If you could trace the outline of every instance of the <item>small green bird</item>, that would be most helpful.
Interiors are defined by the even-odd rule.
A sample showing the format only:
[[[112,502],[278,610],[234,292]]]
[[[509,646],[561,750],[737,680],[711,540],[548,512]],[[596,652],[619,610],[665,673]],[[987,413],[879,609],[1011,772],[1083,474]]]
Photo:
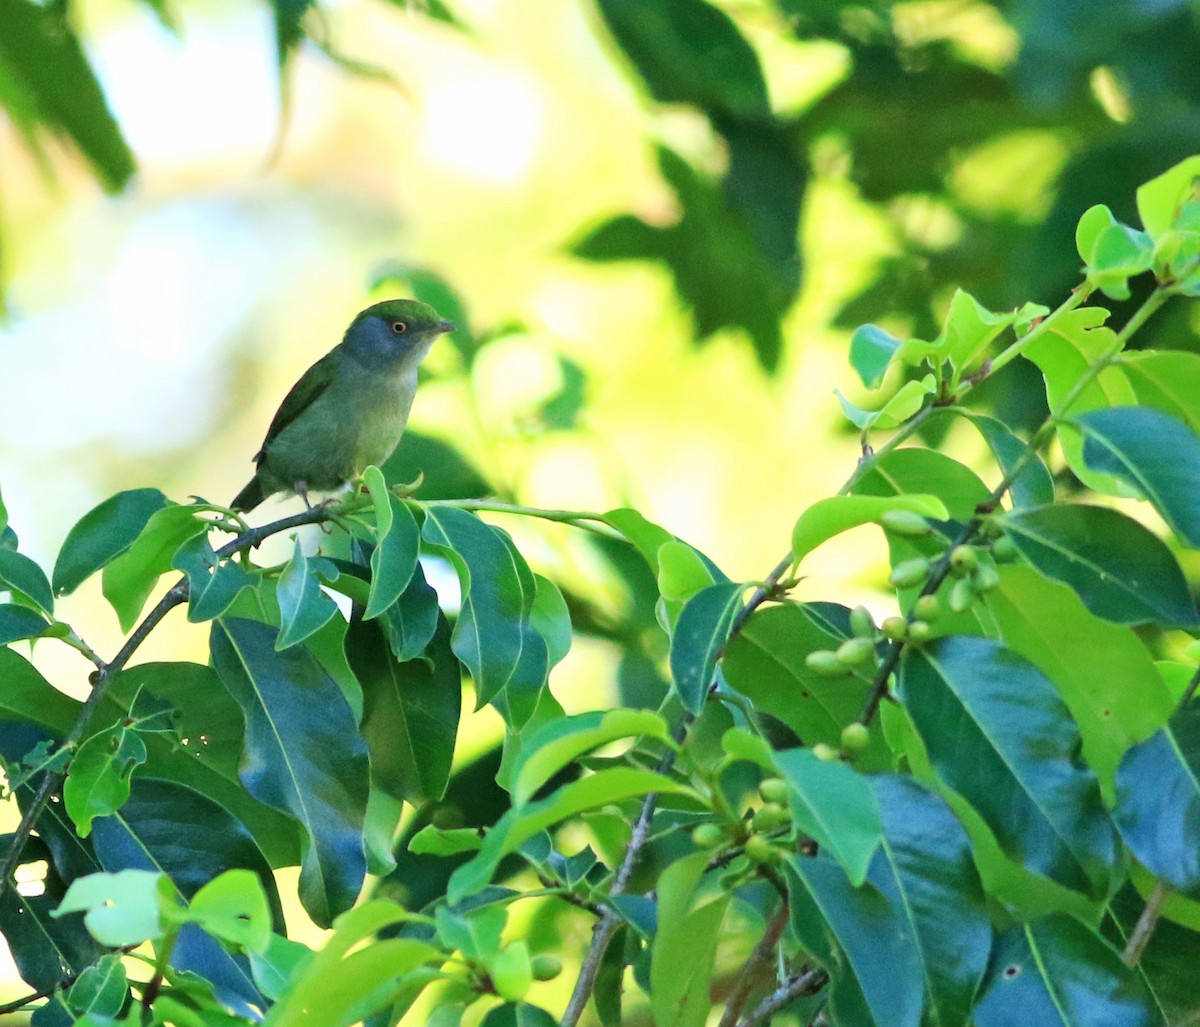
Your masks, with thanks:
[[[384,301],[366,308],[353,319],[340,344],[308,369],[288,393],[269,426],[264,442],[255,457],[256,474],[231,503],[232,510],[248,512],[275,493],[292,491],[307,501],[308,490],[330,491],[360,475],[368,465],[381,465],[393,453],[404,431],[417,388],[418,367],[437,337],[456,328],[425,303],[405,299]]]

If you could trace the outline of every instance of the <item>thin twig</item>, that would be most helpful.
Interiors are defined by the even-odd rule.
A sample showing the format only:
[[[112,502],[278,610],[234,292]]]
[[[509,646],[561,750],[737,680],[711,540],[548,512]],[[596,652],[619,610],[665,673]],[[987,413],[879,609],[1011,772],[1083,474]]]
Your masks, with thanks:
[[[788,921],[789,907],[785,897],[780,904],[754,949],[739,973],[736,984],[717,1027],[733,1027],[737,1024],[741,1011],[757,983],[762,971],[773,959],[775,948]]]
[[[1149,896],[1122,954],[1122,958],[1126,965],[1133,967],[1137,965],[1156,928],[1163,904],[1168,894],[1167,886],[1163,882],[1159,882]]]
[[[59,988],[64,986],[64,981],[50,987],[9,1002],[0,1004],[0,1016],[22,1010],[34,1002],[51,997]]]
[[[766,1022],[784,1007],[796,998],[815,993],[825,986],[828,980],[827,972],[819,968],[810,968],[792,976],[767,997],[746,1017],[737,1023],[737,1027],[755,1027]]]

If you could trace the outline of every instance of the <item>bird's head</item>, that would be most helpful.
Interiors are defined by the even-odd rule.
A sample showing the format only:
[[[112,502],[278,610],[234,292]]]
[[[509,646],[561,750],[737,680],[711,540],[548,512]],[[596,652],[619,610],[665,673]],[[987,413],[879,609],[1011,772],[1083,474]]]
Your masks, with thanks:
[[[416,368],[439,335],[455,330],[455,325],[444,319],[429,305],[411,299],[395,299],[377,303],[360,312],[348,328],[344,338],[345,347],[358,359],[371,366],[405,371]]]

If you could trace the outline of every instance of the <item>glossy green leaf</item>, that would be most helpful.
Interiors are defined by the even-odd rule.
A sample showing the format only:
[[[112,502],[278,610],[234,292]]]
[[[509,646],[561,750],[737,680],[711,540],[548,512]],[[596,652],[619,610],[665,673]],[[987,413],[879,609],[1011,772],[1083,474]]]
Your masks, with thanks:
[[[366,872],[362,836],[368,793],[368,754],[352,712],[336,682],[302,646],[276,652],[274,628],[238,617],[215,620],[210,639],[214,667],[244,713],[246,727],[246,755],[240,775],[247,791],[262,802],[293,817],[305,830],[300,887],[301,901],[315,922],[324,926],[356,900]]]
[[[54,687],[22,656],[11,649],[0,647],[0,681],[4,682],[0,690],[0,721],[13,721],[38,725],[50,734],[65,735],[79,712],[80,704]],[[7,607],[0,607],[1,619]]]
[[[119,723],[97,733],[81,744],[72,758],[63,789],[63,804],[82,838],[90,835],[93,818],[110,815],[120,808],[129,797],[131,777],[136,767],[146,762],[147,754],[145,743],[139,733],[126,727],[124,723]]]
[[[936,392],[936,379],[930,374],[919,379],[906,381],[877,410],[867,410],[852,403],[837,389],[835,393],[846,417],[863,432],[873,429],[885,430],[897,427],[912,417],[924,406],[926,397]]]
[[[160,576],[170,570],[178,550],[191,539],[207,530],[206,522],[196,516],[197,507],[171,504],[153,513],[136,539],[103,567],[103,593],[117,614],[123,631],[131,630]]]
[[[294,541],[293,554],[277,580],[276,591],[280,612],[280,630],[275,643],[277,650],[287,649],[305,640],[325,626],[339,612],[336,603],[322,591],[317,575],[336,578],[339,572],[330,562],[319,557],[305,556],[298,538]]]
[[[697,714],[703,706],[714,679],[717,662],[728,639],[730,628],[741,607],[741,595],[746,586],[736,582],[723,582],[706,587],[689,599],[681,611],[671,639],[670,664],[675,692],[687,710]]]
[[[157,489],[139,489],[119,493],[100,504],[82,518],[69,532],[58,555],[53,574],[54,594],[64,595],[74,591],[83,581],[126,550],[140,534],[152,516],[168,504],[166,496]]]
[[[845,531],[866,523],[878,523],[884,513],[893,510],[909,511],[923,517],[939,520],[948,520],[949,514],[944,503],[934,495],[898,495],[890,497],[867,495],[834,496],[816,502],[805,510],[794,525],[792,539],[793,558],[798,562],[819,545]]]
[[[527,839],[561,820],[576,814],[651,792],[681,794],[691,794],[685,786],[654,772],[627,767],[618,767],[599,771],[563,786],[545,799],[509,809],[488,832],[481,850],[475,858],[456,869],[451,877],[447,895],[451,903],[456,903],[486,886],[503,856],[515,850]]]
[[[1035,454],[1030,458],[1028,445],[1017,436],[1000,420],[991,416],[968,411],[959,407],[948,407],[946,411],[965,418],[978,430],[1004,473],[1018,472],[1010,488],[1014,507],[1018,509],[1051,504],[1054,500],[1054,483],[1049,471],[1041,458]]]
[[[203,928],[209,934],[241,948],[261,953],[268,947],[271,931],[271,915],[266,895],[259,877],[249,869],[232,869],[223,873],[199,889],[188,903],[187,920]]]
[[[84,912],[84,922],[91,934],[101,943],[115,948],[133,945],[158,937],[162,931],[160,905],[171,900],[172,888],[161,874],[142,870],[126,870],[115,874],[101,873],[85,876],[72,882],[54,915],[59,917],[76,912]]]
[[[1200,354],[1181,350],[1126,351],[1120,355],[1117,365],[1125,375],[1136,396],[1137,405],[1154,408],[1181,421],[1194,431],[1200,433]]]
[[[621,508],[605,512],[603,520],[623,536],[639,551],[657,577],[659,570],[658,551],[665,544],[672,541],[677,541],[673,535],[660,526],[650,521],[637,511],[629,508]]]
[[[730,901],[730,895],[718,892],[715,897],[706,896],[697,903],[697,893],[709,859],[709,853],[699,852],[673,861],[659,876],[657,888],[658,927],[651,951],[650,978],[650,1000],[657,1027],[703,1027],[711,1010],[710,988],[721,923]]]
[[[1137,407],[1119,407],[1114,409],[1096,410],[1075,420],[1085,437],[1083,457],[1090,468],[1124,479],[1153,504],[1162,517],[1189,546],[1200,547],[1200,436],[1176,419],[1159,411]]]
[[[437,593],[428,583],[419,563],[408,585],[396,601],[379,619],[386,633],[394,656],[402,663],[419,657],[435,635],[440,617]],[[534,618],[537,613],[535,604]]]
[[[394,603],[409,584],[416,569],[419,551],[420,531],[415,518],[406,504],[388,489],[382,473],[377,468],[369,467],[364,474],[364,481],[370,493],[375,513],[375,546],[371,554],[371,578],[369,598],[364,616],[367,620],[377,617]]]
[[[479,830],[472,828],[463,828],[443,829],[429,824],[413,835],[408,844],[408,851],[416,855],[426,855],[449,856],[478,851],[482,844],[483,837]]]
[[[1079,762],[1080,733],[1051,682],[1029,661],[991,640],[949,636],[920,649],[905,649],[900,678],[900,696],[923,741],[938,775],[973,806],[996,835],[1004,852],[1023,865],[1070,888],[1098,897],[1106,892],[1118,857],[1113,829],[1103,809],[1097,778]]]
[[[930,494],[943,504],[950,517],[959,520],[969,520],[978,504],[987,500],[990,491],[974,472],[961,463],[934,449],[904,448],[880,456],[871,469],[854,484],[853,493],[858,496],[901,497],[916,494]]]
[[[38,636],[50,626],[42,614],[26,606],[10,603],[0,603],[0,647],[12,642]]]
[[[459,665],[450,648],[451,630],[442,617],[436,634],[422,658],[399,663],[374,622],[362,621],[351,622],[346,635],[346,655],[363,689],[364,711],[362,732],[369,751],[374,780],[392,795],[414,803],[443,797],[450,773],[459,723],[462,690]]]
[[[124,1006],[129,994],[128,982],[121,956],[117,954],[109,954],[104,956],[94,965],[86,969],[71,986],[67,994],[67,1003],[75,1014],[102,1017],[116,1017]]]
[[[1144,867],[1175,890],[1200,898],[1200,705],[1194,701],[1176,711],[1167,726],[1125,754],[1116,774],[1116,804],[1112,816],[1126,844]]]
[[[552,668],[564,659],[569,652],[573,637],[573,629],[569,610],[562,593],[554,582],[542,575],[535,573],[536,592],[530,615],[533,626],[547,644],[549,664]]]
[[[821,761],[808,749],[801,748],[776,752],[775,764],[789,787],[789,803],[796,826],[833,856],[844,869],[850,881],[857,887],[866,879],[868,867],[883,838],[883,825],[879,805],[868,779],[840,761]]]
[[[172,568],[185,574],[188,580],[188,620],[195,623],[213,619],[225,612],[243,590],[255,587],[256,581],[238,561],[218,558],[206,534],[200,534],[186,541],[176,552],[171,562]]]
[[[973,1014],[976,1027],[1011,1027],[1016,1013],[1022,1023],[1051,1027],[1085,1027],[1103,1024],[1124,1027],[1147,1027],[1160,1021],[1152,1016],[1148,996],[1133,971],[1124,965],[1118,953],[1085,925],[1065,915],[1056,915],[1007,930],[998,936],[987,978]]]
[[[468,513],[451,507],[427,508],[422,534],[424,541],[445,553],[456,567],[462,588],[463,604],[453,634],[452,649],[472,674],[479,706],[494,700],[512,681],[523,701],[543,686],[550,666],[547,644],[533,627],[531,616],[537,588],[532,572],[501,532]],[[533,711],[527,701],[522,702],[516,716],[520,723]]]
[[[1178,217],[1186,201],[1194,198],[1194,181],[1200,174],[1200,156],[1190,156],[1138,188],[1136,196],[1138,213],[1146,231],[1156,239],[1168,232]]]
[[[715,581],[705,562],[694,548],[681,541],[673,539],[659,546],[656,553],[659,592],[666,601],[682,604]]]
[[[1107,206],[1097,205],[1088,209],[1080,219],[1076,235],[1077,247],[1085,263],[1088,281],[1113,299],[1129,299],[1130,293],[1128,278],[1149,269],[1153,262],[1154,242],[1147,233],[1132,228],[1116,220]]]
[[[54,599],[50,584],[40,566],[26,556],[11,550],[0,548],[0,590],[7,588],[18,591],[34,602],[48,615],[53,613]]]
[[[874,389],[880,386],[893,357],[902,345],[901,341],[876,325],[866,324],[856,330],[851,339],[849,355],[850,362],[865,387]]]
[[[1168,546],[1137,521],[1109,508],[1077,504],[1044,506],[1005,514],[1001,523],[1021,554],[1044,575],[1072,587],[1093,613],[1119,623],[1136,624],[1155,622],[1167,627],[1194,628],[1200,626],[1200,619],[1182,570]]]
[[[1145,739],[1165,724],[1175,704],[1142,640],[1131,629],[1096,617],[1086,609],[1077,594],[1067,587],[1048,580],[1030,568],[1012,565],[1001,568],[999,584],[987,594],[985,601],[999,638],[1004,645],[1037,665],[1059,692],[1081,732],[1083,755],[1097,775],[1107,805],[1111,805],[1114,777],[1119,760],[1130,746]]]
[[[522,741],[521,753],[513,765],[511,794],[514,805],[523,805],[559,771],[593,749],[623,738],[652,738],[662,741],[669,741],[670,734],[663,718],[648,711],[614,709],[609,711],[596,711],[558,719],[547,724]]]

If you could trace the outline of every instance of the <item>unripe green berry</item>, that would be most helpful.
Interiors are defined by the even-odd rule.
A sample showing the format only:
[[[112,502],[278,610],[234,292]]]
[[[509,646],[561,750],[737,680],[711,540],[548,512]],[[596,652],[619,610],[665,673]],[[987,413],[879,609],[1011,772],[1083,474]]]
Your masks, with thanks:
[[[1016,545],[1008,535],[1003,535],[994,542],[992,551],[995,559],[1001,563],[1013,561],[1018,557],[1019,551]]]
[[[753,829],[762,832],[772,831],[789,823],[791,819],[789,812],[781,806],[774,803],[768,803],[757,811],[752,820]]]
[[[837,658],[842,665],[849,667],[857,666],[871,659],[875,653],[874,643],[865,638],[851,638],[842,643],[836,651]]]
[[[918,557],[903,561],[893,568],[889,577],[890,583],[899,588],[910,587],[923,583],[928,576],[929,568],[929,561],[923,557]]]
[[[976,591],[980,593],[991,590],[999,584],[1000,580],[999,572],[991,562],[981,562],[974,576],[974,586]]]
[[[806,667],[823,676],[843,676],[848,672],[839,659],[836,653],[830,650],[817,650],[808,654],[805,659]]]
[[[904,617],[898,616],[892,616],[885,619],[881,625],[881,629],[888,638],[894,641],[901,641],[906,637],[908,625]]]
[[[546,981],[554,979],[562,972],[563,966],[562,961],[555,956],[548,954],[543,954],[532,957],[531,968],[534,979],[540,981]]]
[[[752,862],[760,864],[775,862],[779,857],[778,851],[767,839],[760,835],[753,835],[747,841],[745,847],[745,854]]]
[[[725,841],[725,834],[716,823],[703,823],[693,828],[692,839],[697,848],[709,849],[716,848]]]
[[[958,613],[965,611],[973,603],[975,594],[972,582],[967,578],[961,578],[954,583],[949,596],[949,606],[953,612]]]
[[[859,722],[854,722],[843,728],[840,741],[842,749],[849,754],[859,754],[867,748],[870,740],[868,727]]]
[[[965,575],[977,566],[978,558],[974,548],[967,545],[958,545],[952,551],[949,559],[951,572],[956,576]]]
[[[919,597],[914,604],[913,613],[916,618],[926,621],[933,621],[942,613],[941,602],[937,596],[931,594]]]
[[[898,535],[912,537],[917,537],[931,534],[932,528],[926,520],[918,514],[911,511],[898,509],[884,512],[880,517],[880,522],[885,528]]]
[[[786,782],[782,778],[772,777],[761,781],[759,785],[759,791],[763,798],[768,802],[782,805],[787,803],[790,790]]]
[[[932,635],[932,629],[929,623],[923,620],[917,619],[912,622],[909,626],[908,640],[917,643],[927,640]]]
[[[840,754],[837,749],[825,743],[818,743],[812,747],[813,755],[819,759],[826,762],[836,761],[840,759]]]
[[[873,639],[877,629],[873,618],[870,612],[865,606],[859,605],[852,610],[849,619],[851,631],[854,636],[865,639]]]

